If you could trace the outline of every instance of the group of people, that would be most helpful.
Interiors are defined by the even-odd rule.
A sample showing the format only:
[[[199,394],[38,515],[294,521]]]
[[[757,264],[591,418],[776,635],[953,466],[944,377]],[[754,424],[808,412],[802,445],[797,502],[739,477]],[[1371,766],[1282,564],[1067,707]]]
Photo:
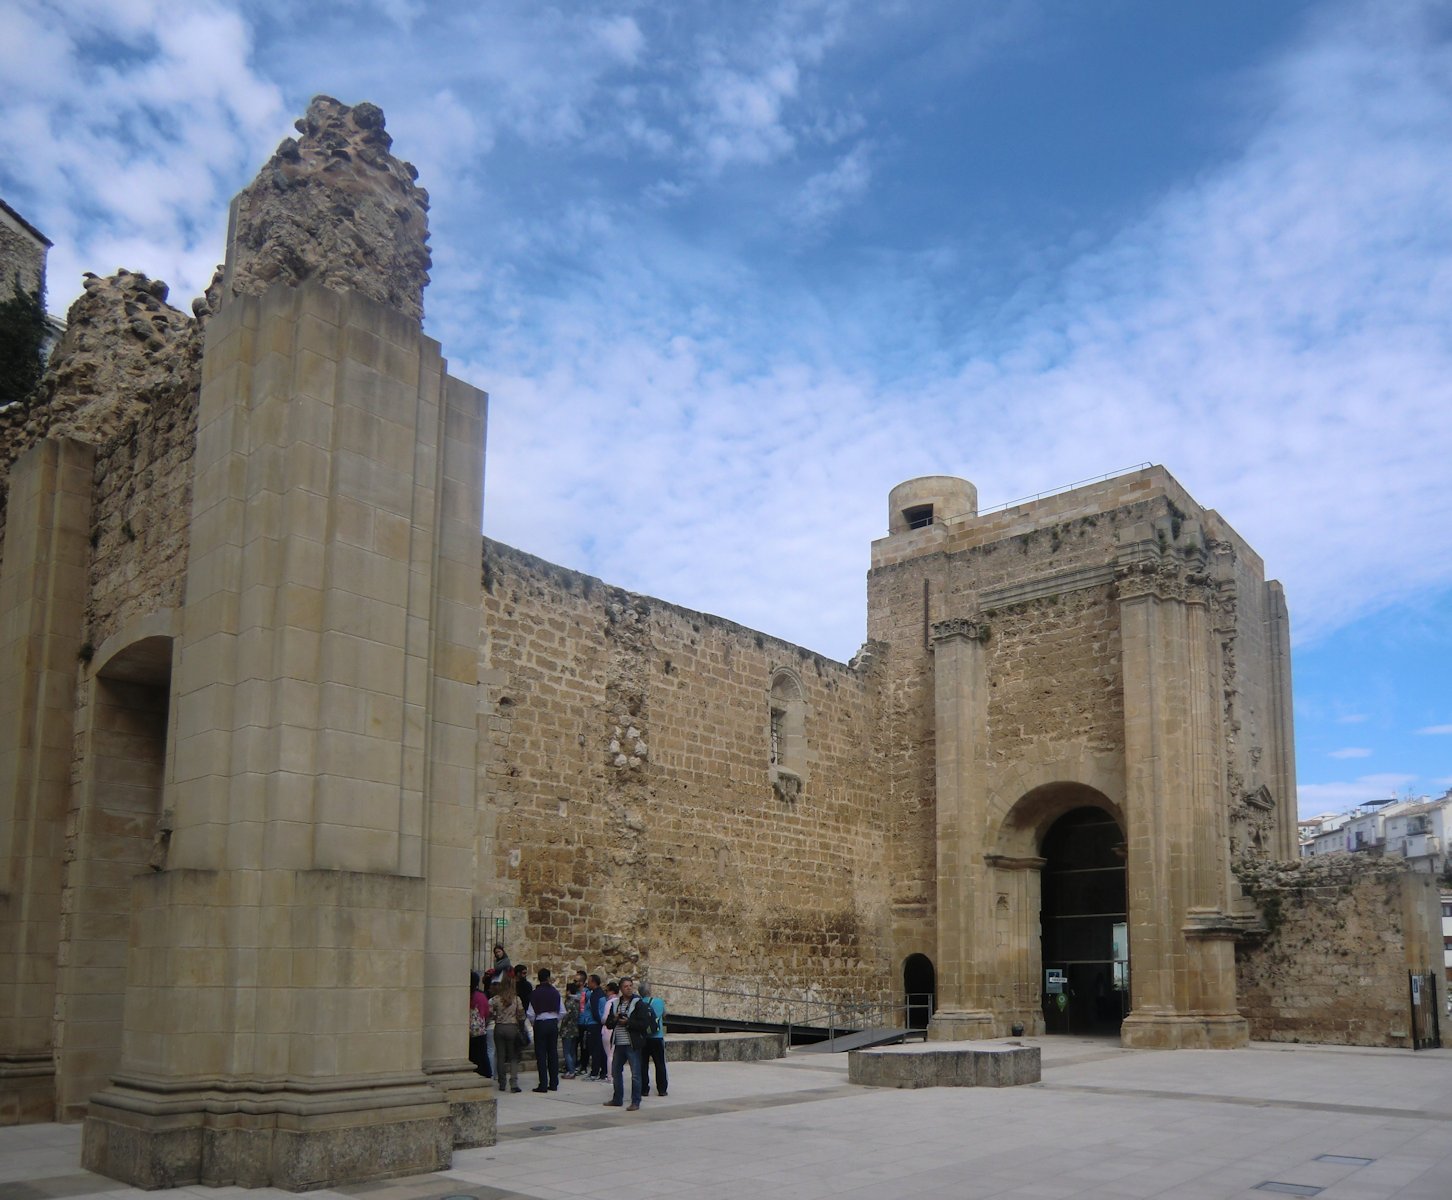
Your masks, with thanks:
[[[629,1112],[639,1110],[641,1098],[651,1095],[651,1069],[653,1065],[656,1095],[668,1095],[665,1043],[665,1004],[643,980],[638,987],[630,975],[602,984],[600,976],[577,969],[561,996],[548,969],[541,969],[532,984],[525,964],[512,965],[503,945],[495,944],[492,963],[485,972],[471,971],[469,1056],[480,1075],[495,1078],[499,1091],[520,1093],[519,1070],[524,1049],[532,1044],[538,1073],[537,1093],[557,1092],[561,1078],[612,1082],[612,1097],[604,1106],[624,1107],[624,1070],[628,1065],[631,1075]]]

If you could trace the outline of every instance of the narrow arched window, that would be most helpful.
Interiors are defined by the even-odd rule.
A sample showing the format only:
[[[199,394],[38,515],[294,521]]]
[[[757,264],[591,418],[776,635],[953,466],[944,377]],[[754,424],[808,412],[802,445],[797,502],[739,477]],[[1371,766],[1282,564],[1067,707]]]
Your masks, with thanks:
[[[794,672],[785,667],[774,672],[768,695],[768,765],[771,784],[778,798],[793,803],[801,794],[805,783],[806,749],[805,723],[806,707],[801,682]]]

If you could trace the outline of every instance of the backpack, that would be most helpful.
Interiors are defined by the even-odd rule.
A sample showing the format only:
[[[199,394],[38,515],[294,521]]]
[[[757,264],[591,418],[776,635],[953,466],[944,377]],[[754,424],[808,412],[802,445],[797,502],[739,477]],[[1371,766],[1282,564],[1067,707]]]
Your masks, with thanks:
[[[627,1029],[633,1042],[639,1040],[643,1041],[657,1036],[658,1026],[655,1012],[648,1000],[637,998],[629,1011],[626,1019]]]

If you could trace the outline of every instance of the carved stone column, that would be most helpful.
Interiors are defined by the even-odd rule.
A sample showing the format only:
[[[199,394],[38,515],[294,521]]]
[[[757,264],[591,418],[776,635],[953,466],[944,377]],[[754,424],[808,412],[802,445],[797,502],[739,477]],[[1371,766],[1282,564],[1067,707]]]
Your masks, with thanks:
[[[935,706],[938,983],[937,1009],[928,1026],[931,1040],[960,1040],[995,1036],[992,1007],[994,948],[989,872],[981,851],[987,801],[984,766],[987,731],[987,705],[984,655],[989,627],[979,620],[956,618],[933,623]]]
[[[1118,571],[1124,681],[1129,909],[1133,1009],[1121,1029],[1125,1045],[1145,1047],[1230,1047],[1248,1042],[1248,1025],[1235,1009],[1234,928],[1227,917],[1227,806],[1225,802],[1219,659],[1209,615],[1210,591],[1201,560],[1193,553],[1160,554],[1140,543]]]

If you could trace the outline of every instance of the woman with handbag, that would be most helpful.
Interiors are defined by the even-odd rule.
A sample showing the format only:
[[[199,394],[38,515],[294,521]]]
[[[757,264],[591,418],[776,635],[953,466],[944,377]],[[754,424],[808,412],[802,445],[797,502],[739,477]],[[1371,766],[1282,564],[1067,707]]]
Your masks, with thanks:
[[[487,1047],[487,1033],[489,1018],[489,1001],[481,986],[480,975],[471,970],[471,989],[469,1019],[469,1060],[474,1063],[477,1073],[487,1078],[491,1077],[491,1068]]]
[[[491,1008],[495,1033],[495,1043],[497,1058],[495,1074],[499,1090],[519,1093],[519,1065],[524,1022],[524,1010],[516,995],[512,977],[506,976],[497,988]]]

